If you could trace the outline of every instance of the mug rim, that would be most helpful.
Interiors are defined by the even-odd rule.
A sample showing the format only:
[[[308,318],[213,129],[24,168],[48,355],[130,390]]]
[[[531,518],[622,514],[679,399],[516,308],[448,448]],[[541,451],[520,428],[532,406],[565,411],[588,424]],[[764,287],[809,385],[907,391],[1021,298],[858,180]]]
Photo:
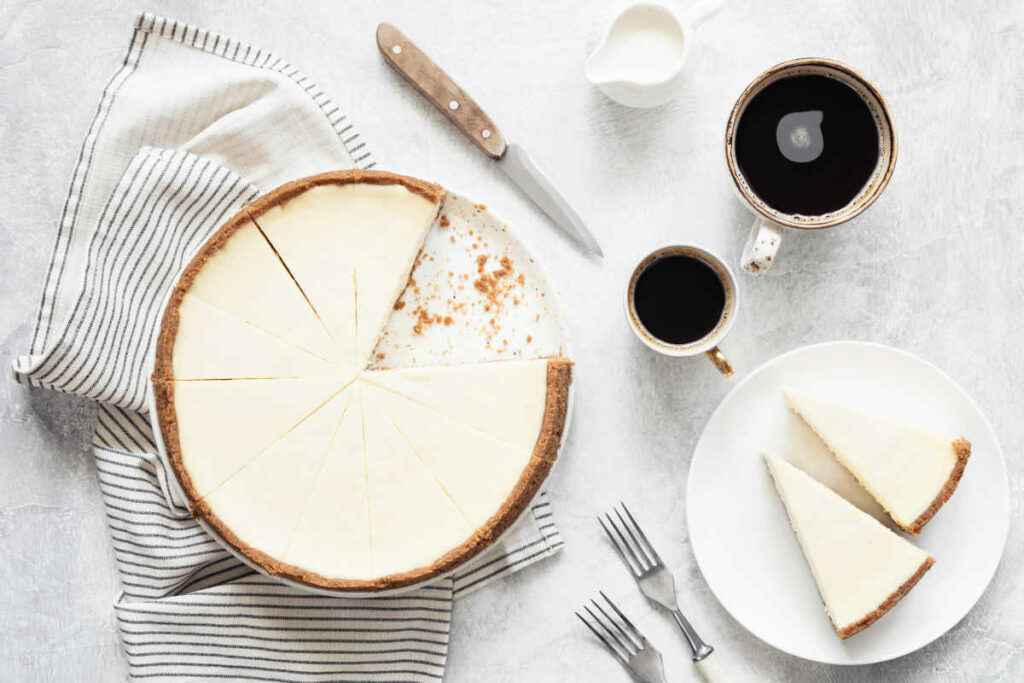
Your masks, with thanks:
[[[739,286],[734,274],[724,260],[708,249],[695,244],[669,244],[655,249],[641,258],[632,270],[626,289],[626,317],[632,331],[643,344],[652,350],[667,356],[678,357],[686,357],[699,355],[713,349],[727,336],[735,322],[739,308]],[[708,265],[715,272],[726,291],[726,303],[716,326],[706,335],[694,341],[683,344],[674,344],[661,340],[648,330],[639,319],[634,306],[634,296],[635,286],[640,276],[648,267],[661,258],[677,253],[694,257]]]
[[[898,154],[898,143],[894,124],[888,104],[876,87],[854,68],[836,60],[819,57],[805,57],[785,61],[768,68],[753,79],[742,92],[731,109],[726,125],[724,149],[728,171],[738,193],[746,205],[757,215],[772,223],[795,229],[814,230],[829,228],[856,218],[877,201],[891,180]],[[873,189],[857,206],[847,213],[835,212],[842,215],[832,215],[819,221],[802,222],[791,219],[787,214],[769,212],[759,205],[753,192],[739,180],[742,175],[735,157],[735,134],[741,115],[752,98],[764,88],[767,80],[783,72],[802,66],[812,67],[818,66],[839,71],[865,88],[878,103],[881,116],[885,119],[890,151],[886,166]]]

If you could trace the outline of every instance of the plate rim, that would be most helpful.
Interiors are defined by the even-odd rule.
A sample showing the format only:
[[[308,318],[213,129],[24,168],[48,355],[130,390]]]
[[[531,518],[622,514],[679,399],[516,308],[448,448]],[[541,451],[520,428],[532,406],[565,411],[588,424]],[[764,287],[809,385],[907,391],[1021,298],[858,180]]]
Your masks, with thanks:
[[[754,631],[731,610],[722,599],[712,582],[708,578],[698,552],[698,544],[693,543],[691,507],[694,463],[709,426],[730,400],[742,390],[746,384],[765,370],[788,357],[812,350],[828,347],[853,346],[883,350],[923,364],[947,381],[973,408],[992,437],[1006,489],[1007,500],[1012,502],[1009,486],[1009,478],[1004,451],[992,424],[975,399],[947,373],[935,364],[909,351],[879,342],[850,339],[841,339],[803,345],[777,355],[760,364],[732,388],[722,399],[708,418],[692,450],[687,474],[686,499],[687,534],[693,555],[704,582],[721,607],[752,636],[779,651],[802,660],[837,666],[859,666],[875,664],[898,659],[930,645],[948,632],[963,620],[974,608],[987,591],[1000,567],[1004,556],[1010,528],[1009,510],[1005,532],[1000,543],[999,555],[969,608],[946,628],[928,640],[914,644],[899,652],[857,661],[838,661],[826,658],[812,658],[794,653],[770,637]]]

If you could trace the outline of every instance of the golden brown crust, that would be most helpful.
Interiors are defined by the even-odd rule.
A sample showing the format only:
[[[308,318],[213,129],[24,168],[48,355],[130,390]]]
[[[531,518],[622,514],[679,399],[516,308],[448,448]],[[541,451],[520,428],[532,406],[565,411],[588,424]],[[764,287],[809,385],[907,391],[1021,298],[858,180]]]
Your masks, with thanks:
[[[333,579],[300,567],[283,562],[248,544],[238,537],[228,525],[222,522],[208,504],[188,493],[194,507],[194,514],[204,519],[232,547],[270,574],[312,586],[344,592],[374,592],[411,586],[448,573],[486,549],[517,520],[539,491],[558,456],[567,414],[572,362],[564,357],[548,360],[545,406],[541,428],[530,459],[515,486],[496,513],[464,542],[431,564],[408,571],[367,580]]]
[[[865,629],[883,616],[911,590],[921,578],[934,564],[934,558],[929,556],[918,568],[913,575],[909,578],[895,591],[883,601],[879,607],[852,624],[842,628],[835,628],[840,639],[846,639]]]
[[[278,187],[271,192],[258,198],[244,208],[252,219],[257,219],[268,210],[320,185],[369,184],[385,185],[400,184],[410,191],[434,203],[440,204],[446,192],[441,186],[419,179],[383,171],[353,169],[327,172],[289,182]]]
[[[183,463],[180,445],[180,438],[176,414],[174,385],[173,381],[154,379],[153,384],[156,402],[156,413],[165,450],[172,468],[183,491],[187,498],[193,505],[199,500],[199,495],[194,486],[190,475]]]
[[[951,445],[956,456],[957,461],[952,470],[949,477],[935,498],[921,515],[908,527],[900,527],[912,534],[918,534],[921,530],[954,493],[962,477],[971,452],[971,443],[965,438],[961,437],[954,440]]]
[[[204,244],[191,259],[184,269],[170,295],[164,310],[157,342],[153,375],[153,380],[169,379],[173,377],[173,350],[180,322],[179,309],[184,295],[191,287],[195,279],[208,262],[223,248],[231,237],[240,229],[250,225],[255,229],[255,225],[249,218],[243,209],[237,213],[208,238]]]

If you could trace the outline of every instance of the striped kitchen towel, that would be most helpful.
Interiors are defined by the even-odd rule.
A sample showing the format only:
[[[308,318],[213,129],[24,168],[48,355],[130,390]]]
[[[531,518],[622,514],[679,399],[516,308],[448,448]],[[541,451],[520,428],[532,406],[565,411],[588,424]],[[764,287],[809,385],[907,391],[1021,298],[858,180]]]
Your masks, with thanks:
[[[123,590],[113,606],[132,677],[177,680],[357,681],[425,681],[443,678],[453,600],[555,553],[563,546],[545,493],[503,542],[451,577],[399,597],[363,599],[325,597],[288,588],[240,563],[199,527],[169,481],[173,474],[158,454],[146,409],[146,377],[161,306],[178,272],[206,237],[244,204],[286,180],[335,168],[375,166],[374,160],[346,114],[317,84],[280,57],[237,40],[146,13],[137,19],[124,61],[105,87],[78,156],[62,212],[29,353],[13,362],[18,382],[89,397],[100,403],[93,439],[96,466]]]

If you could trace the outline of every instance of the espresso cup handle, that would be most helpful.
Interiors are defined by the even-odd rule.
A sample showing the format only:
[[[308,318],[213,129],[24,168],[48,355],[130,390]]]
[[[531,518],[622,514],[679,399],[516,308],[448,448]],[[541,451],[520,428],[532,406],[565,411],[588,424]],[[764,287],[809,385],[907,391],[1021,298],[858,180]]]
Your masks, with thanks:
[[[707,356],[719,371],[726,377],[731,377],[734,372],[733,368],[730,363],[720,349],[716,346],[706,352]]]
[[[746,271],[753,274],[759,274],[769,269],[774,261],[782,239],[782,227],[762,217],[758,216],[753,223],[749,236],[743,250],[741,260],[741,267]]]

